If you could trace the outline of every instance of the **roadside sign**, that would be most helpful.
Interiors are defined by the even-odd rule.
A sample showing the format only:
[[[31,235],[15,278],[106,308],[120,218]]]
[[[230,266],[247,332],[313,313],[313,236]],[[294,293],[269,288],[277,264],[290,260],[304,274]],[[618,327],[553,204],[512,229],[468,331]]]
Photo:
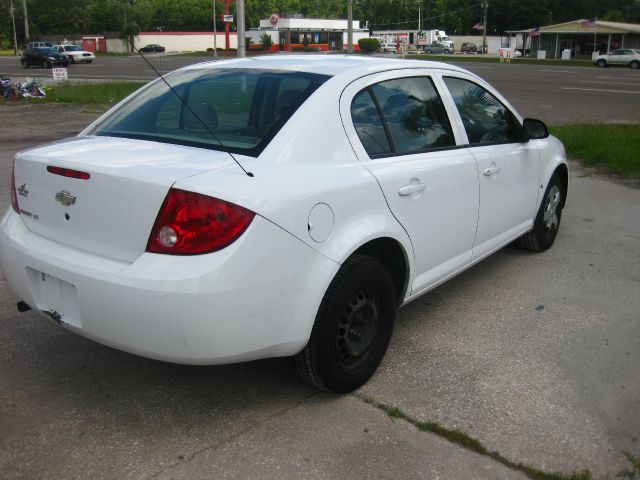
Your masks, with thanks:
[[[53,80],[56,81],[67,81],[68,79],[68,72],[67,68],[52,68],[52,72]]]
[[[223,19],[223,22],[228,23],[230,23],[234,21],[234,16],[229,14],[230,15],[224,14],[226,15],[222,15]]]

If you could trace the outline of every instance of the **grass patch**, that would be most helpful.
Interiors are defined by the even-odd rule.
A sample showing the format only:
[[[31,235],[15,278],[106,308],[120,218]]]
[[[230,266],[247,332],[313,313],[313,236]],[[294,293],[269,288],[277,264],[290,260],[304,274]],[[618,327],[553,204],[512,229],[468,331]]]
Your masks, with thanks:
[[[132,55],[130,53],[122,52],[109,52],[97,51],[93,54],[97,57],[119,57]]]
[[[47,89],[47,96],[42,99],[33,99],[32,102],[39,102],[43,101],[59,103],[92,104],[115,104],[144,85],[142,82],[106,82],[108,83],[90,84],[64,84],[53,86]]]
[[[15,53],[13,49],[2,49],[4,50],[0,50],[0,56],[15,56]],[[19,50],[19,55],[21,52],[21,50]]]
[[[488,63],[499,63],[499,58],[495,57],[472,55],[465,55],[461,54],[457,55],[430,54],[422,54],[418,55],[412,54],[410,55],[405,55],[405,58],[423,60],[451,62],[465,62]],[[550,59],[538,60],[534,58],[513,58],[510,64],[528,64],[535,65],[564,66],[595,67],[590,60],[560,60]]]
[[[459,445],[483,456],[487,456],[500,463],[510,468],[521,472],[533,480],[592,480],[592,476],[588,468],[580,472],[574,472],[567,474],[556,472],[549,473],[521,463],[517,463],[505,457],[498,452],[488,450],[480,441],[457,429],[448,429],[436,422],[425,422],[419,421],[411,417],[401,410],[396,407],[376,402],[374,399],[360,395],[356,395],[356,397],[386,413],[389,417],[406,421],[415,427],[422,431],[433,433],[444,438],[453,443]]]
[[[630,480],[635,480],[640,479],[640,460],[636,457],[628,452],[624,452],[625,456],[631,465],[631,467],[624,469],[616,475],[616,478],[622,478]]]
[[[551,133],[558,137],[564,143],[568,157],[581,160],[584,165],[602,168],[609,172],[629,178],[640,178],[640,124],[575,124],[551,128]]]

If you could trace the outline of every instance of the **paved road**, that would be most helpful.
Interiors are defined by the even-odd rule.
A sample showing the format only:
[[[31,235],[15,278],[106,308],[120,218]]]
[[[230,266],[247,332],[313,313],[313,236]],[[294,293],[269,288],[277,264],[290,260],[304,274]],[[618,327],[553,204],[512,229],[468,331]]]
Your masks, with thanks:
[[[640,376],[640,340],[637,334],[640,308],[640,190],[573,168],[570,196],[555,247],[544,254],[531,254],[509,247],[401,310],[390,349],[379,371],[359,393],[380,402],[393,405],[418,421],[436,421],[448,428],[461,430],[514,461],[549,471],[592,470],[598,477],[615,474],[626,466],[622,451],[640,454]],[[0,269],[0,478],[13,479],[127,478],[131,479],[280,478],[330,479],[337,478],[445,478],[520,479],[523,474],[388,416],[359,397],[320,394],[303,383],[287,360],[272,360],[222,367],[188,367],[155,362],[107,348],[73,334],[31,312],[20,314]],[[0,144],[0,208],[8,208],[11,159],[16,150],[76,133],[100,112],[67,105],[0,105],[4,139]]]
[[[556,67],[545,65],[516,65],[458,62],[461,67],[466,68],[486,79],[503,93],[522,115],[541,119],[551,125],[582,121],[606,121],[611,122],[640,121],[640,72],[621,67],[605,69],[593,67]],[[155,78],[155,73],[140,57],[100,57],[92,64],[69,66],[70,79],[87,80],[132,80],[145,81]],[[148,55],[148,59],[162,72],[167,72],[183,66],[209,60],[205,57],[185,57],[165,55]],[[50,77],[50,72],[44,69],[32,68],[27,71],[20,66],[17,59],[12,57],[0,57],[0,73],[16,76]]]

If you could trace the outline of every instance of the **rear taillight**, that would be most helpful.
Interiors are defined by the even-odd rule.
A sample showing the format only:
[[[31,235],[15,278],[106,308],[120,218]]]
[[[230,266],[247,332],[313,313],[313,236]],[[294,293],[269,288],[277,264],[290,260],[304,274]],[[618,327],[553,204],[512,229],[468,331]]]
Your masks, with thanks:
[[[231,203],[201,194],[171,188],[165,199],[151,232],[147,247],[147,252],[178,255],[190,255],[208,253],[222,249],[234,242],[247,228],[255,216],[253,212]]]
[[[85,180],[90,179],[90,173],[75,170],[61,167],[53,166],[47,166],[47,171],[54,174],[70,178]]]
[[[12,169],[11,192],[11,198],[12,208],[18,213],[20,212],[18,203],[16,187],[15,178],[15,160],[14,158]]]

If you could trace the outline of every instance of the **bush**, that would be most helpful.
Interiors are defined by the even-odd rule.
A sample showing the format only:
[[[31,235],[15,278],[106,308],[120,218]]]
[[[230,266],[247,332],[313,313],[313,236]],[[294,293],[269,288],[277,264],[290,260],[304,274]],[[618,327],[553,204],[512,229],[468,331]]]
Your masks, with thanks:
[[[377,38],[363,38],[358,40],[358,45],[363,52],[374,52],[380,50],[380,44]]]
[[[267,50],[271,48],[273,44],[273,40],[271,36],[267,33],[265,31],[260,37],[260,43],[265,50]]]

